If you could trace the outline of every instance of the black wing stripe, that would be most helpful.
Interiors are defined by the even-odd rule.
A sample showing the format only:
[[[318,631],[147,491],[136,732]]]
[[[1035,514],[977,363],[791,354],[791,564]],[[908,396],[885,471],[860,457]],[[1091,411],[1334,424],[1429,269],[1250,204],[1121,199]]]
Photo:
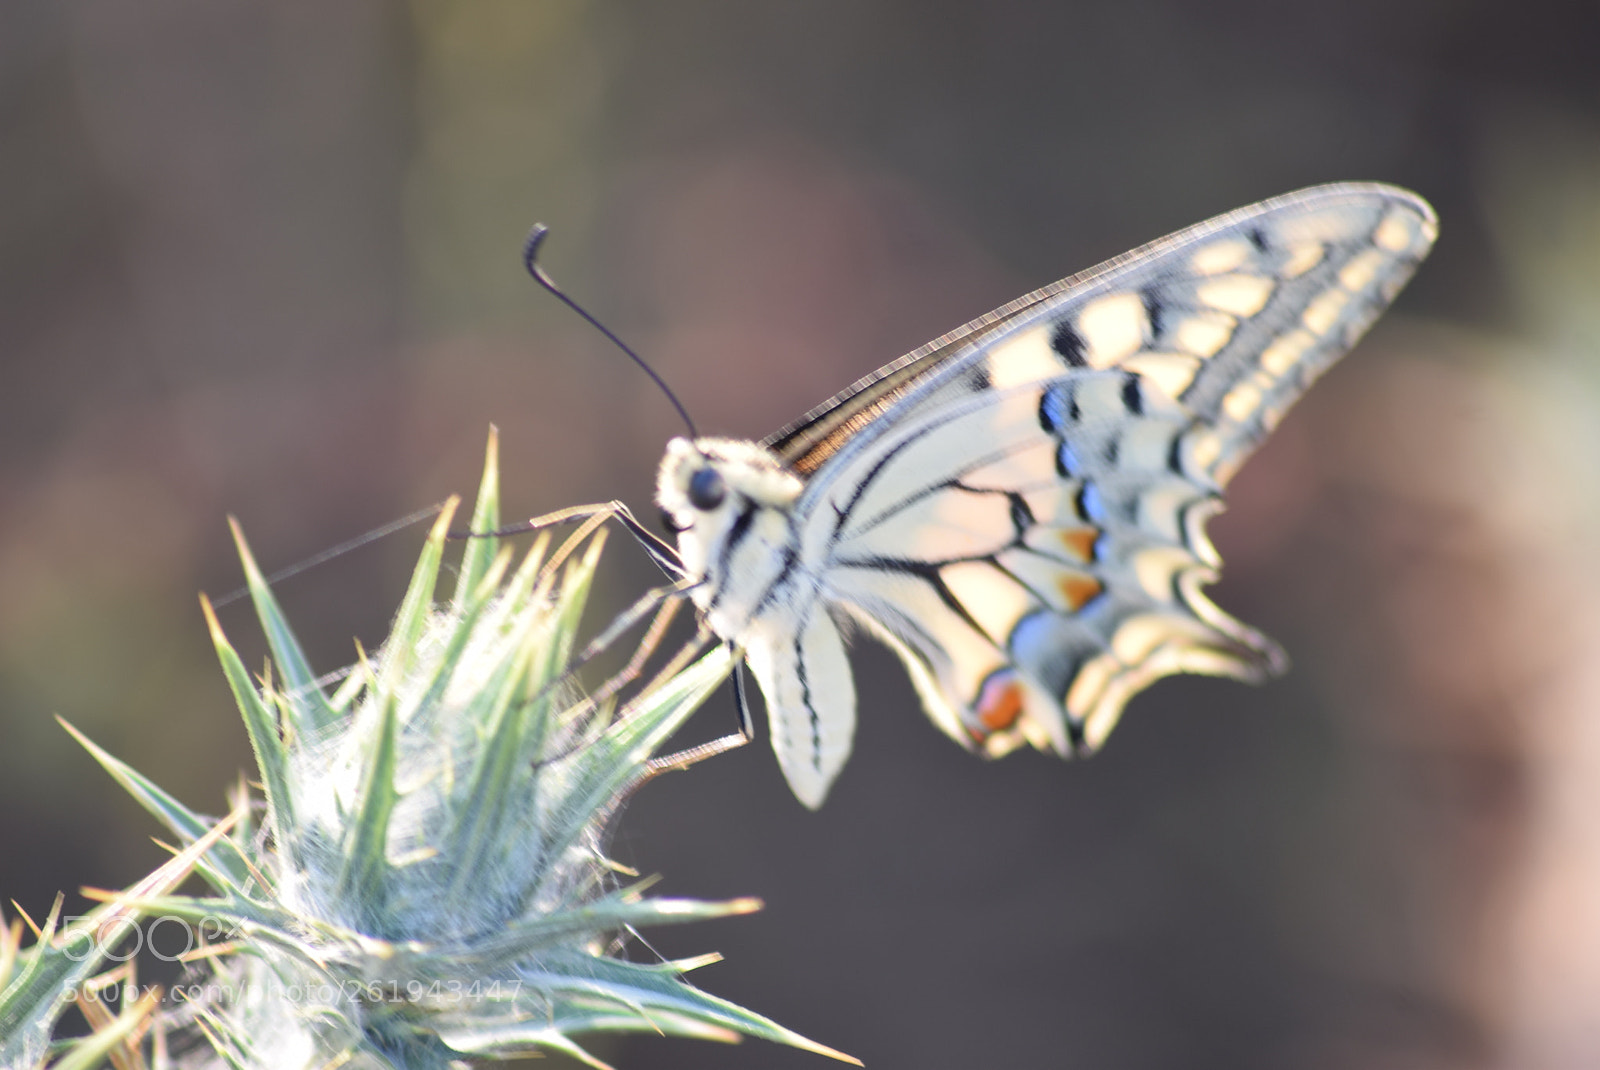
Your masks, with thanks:
[[[939,570],[948,565],[972,561],[981,561],[1000,567],[991,555],[975,555],[971,557],[953,558],[932,562],[878,557],[855,559],[843,563],[850,567],[897,573],[913,577],[928,584],[940,600],[978,635],[993,645],[981,625],[971,614],[964,603],[950,591]]]
[[[989,404],[984,400],[971,407],[959,406],[946,411],[940,419],[929,419],[912,434],[879,457],[860,479],[844,505],[835,507],[838,518],[835,531],[842,531],[855,508],[888,466],[902,451],[951,422],[968,414],[972,407]],[[904,497],[896,500],[862,524],[860,531],[869,530],[923,497],[949,486],[952,480],[920,485]],[[1032,447],[1037,443],[1023,441],[974,458],[962,473],[1002,460],[1013,453]],[[1016,389],[1020,392],[1039,390],[1047,384],[1030,384]],[[997,391],[990,394],[990,399],[1007,392]]]
[[[820,775],[822,768],[821,719],[815,707],[807,667],[803,640],[809,629],[804,625],[796,630],[793,648],[795,676],[799,688],[801,704],[806,712],[811,730],[811,754],[813,767]]]

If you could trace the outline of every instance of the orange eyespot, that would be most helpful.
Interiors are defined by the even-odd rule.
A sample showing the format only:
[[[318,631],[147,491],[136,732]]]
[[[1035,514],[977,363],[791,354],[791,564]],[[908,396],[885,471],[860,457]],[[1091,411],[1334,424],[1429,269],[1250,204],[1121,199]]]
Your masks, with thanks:
[[[1014,725],[1024,709],[1023,691],[1019,682],[1009,673],[1001,673],[991,677],[984,685],[975,709],[979,721],[992,732],[1006,730]]]

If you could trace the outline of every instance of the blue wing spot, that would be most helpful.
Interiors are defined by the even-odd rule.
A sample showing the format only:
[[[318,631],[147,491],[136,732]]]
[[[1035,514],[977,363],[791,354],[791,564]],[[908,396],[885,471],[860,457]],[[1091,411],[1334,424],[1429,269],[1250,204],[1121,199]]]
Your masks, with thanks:
[[[1077,478],[1082,471],[1082,465],[1071,444],[1063,441],[1058,448],[1056,456],[1056,468],[1058,475],[1064,478]]]
[[[1007,644],[1009,653],[1020,663],[1027,665],[1029,674],[1059,701],[1063,699],[1083,663],[1095,651],[1086,646],[1083,638],[1071,636],[1063,631],[1061,618],[1049,610],[1040,610],[1023,618],[1013,629]]]
[[[1049,433],[1059,435],[1064,434],[1069,426],[1077,417],[1077,408],[1068,387],[1063,384],[1050,387],[1042,393],[1039,410],[1039,421],[1042,429]]]
[[[1103,499],[1094,483],[1084,482],[1079,490],[1076,502],[1077,510],[1081,517],[1099,526],[1104,526],[1107,516]]]

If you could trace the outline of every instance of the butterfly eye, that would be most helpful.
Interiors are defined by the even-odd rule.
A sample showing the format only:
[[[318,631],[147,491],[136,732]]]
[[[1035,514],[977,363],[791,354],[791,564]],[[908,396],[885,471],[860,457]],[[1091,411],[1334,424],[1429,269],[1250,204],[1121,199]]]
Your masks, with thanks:
[[[687,492],[687,496],[691,505],[698,510],[706,512],[716,509],[724,501],[726,490],[723,479],[715,469],[708,467],[702,467],[694,472],[689,481]]]

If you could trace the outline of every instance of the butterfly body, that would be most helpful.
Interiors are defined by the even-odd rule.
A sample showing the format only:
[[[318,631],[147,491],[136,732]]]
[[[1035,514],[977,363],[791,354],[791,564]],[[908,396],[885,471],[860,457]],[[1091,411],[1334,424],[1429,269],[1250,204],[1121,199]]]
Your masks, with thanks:
[[[1349,348],[1408,278],[1434,240],[1434,215],[1419,197],[1385,185],[1349,184],[1309,189],[1216,218],[1019,299],[873,374],[761,444],[719,439],[673,440],[660,469],[657,498],[675,528],[692,598],[715,633],[742,649],[768,703],[774,750],[799,799],[818,807],[849,754],[856,713],[844,631],[854,624],[899,654],[932,721],[964,747],[995,756],[1026,743],[1069,756],[1101,745],[1131,696],[1161,676],[1188,671],[1258,680],[1283,670],[1285,658],[1275,643],[1218,610],[1200,590],[1216,579],[1221,562],[1203,530],[1232,474],[1314,379]]]

